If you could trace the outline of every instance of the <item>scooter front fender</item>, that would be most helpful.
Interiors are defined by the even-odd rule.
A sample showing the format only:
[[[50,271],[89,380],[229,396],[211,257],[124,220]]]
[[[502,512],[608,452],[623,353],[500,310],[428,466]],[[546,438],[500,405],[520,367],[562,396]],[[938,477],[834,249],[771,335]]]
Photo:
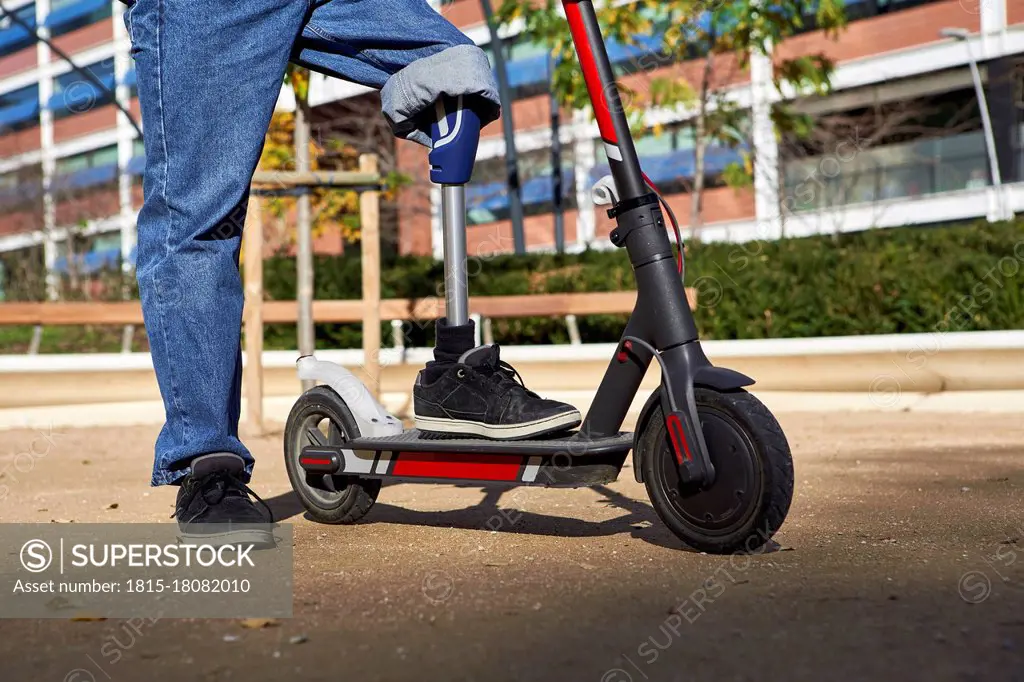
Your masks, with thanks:
[[[299,380],[310,380],[329,386],[343,400],[355,419],[362,437],[380,437],[396,435],[403,431],[403,426],[400,420],[388,412],[373,396],[358,378],[342,366],[330,362],[317,360],[314,356],[302,356],[297,362]]]

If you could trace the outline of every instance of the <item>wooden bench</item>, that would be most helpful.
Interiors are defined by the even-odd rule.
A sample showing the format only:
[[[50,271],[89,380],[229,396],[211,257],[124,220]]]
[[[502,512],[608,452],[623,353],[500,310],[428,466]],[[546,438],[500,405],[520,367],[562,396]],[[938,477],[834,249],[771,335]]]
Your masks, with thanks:
[[[576,315],[611,314],[627,314],[632,311],[636,296],[636,291],[470,297],[470,312],[483,322],[480,326],[483,342],[493,342],[490,323],[493,318],[564,317],[572,343],[580,343]],[[22,325],[36,327],[29,352],[37,353],[43,326],[125,326],[122,347],[123,352],[130,351],[134,327],[144,325],[139,301],[125,302],[41,302],[0,304],[0,326]],[[380,301],[380,319],[393,321],[393,345],[398,348],[404,347],[403,322],[434,320],[444,315],[444,301],[440,298],[386,299]],[[361,300],[328,300],[313,302],[313,319],[319,323],[358,323],[364,321],[365,307]],[[263,324],[295,324],[298,317],[298,304],[294,301],[264,301],[262,308]],[[687,288],[688,301],[692,309],[696,304],[696,292]]]
[[[470,297],[470,312],[485,318],[510,318],[604,314],[624,314],[632,311],[636,296],[636,291],[606,292]],[[82,326],[86,325],[109,326],[143,325],[143,318],[140,303],[136,301],[124,302],[80,302],[0,303],[0,326]],[[444,315],[444,301],[440,298],[385,299],[380,302],[380,317],[384,320],[434,320]],[[318,323],[355,323],[363,321],[365,308],[361,300],[329,300],[313,302],[314,319]],[[296,323],[298,310],[296,301],[265,301],[262,307],[264,323]],[[688,288],[687,295],[691,308],[695,306],[696,291]]]

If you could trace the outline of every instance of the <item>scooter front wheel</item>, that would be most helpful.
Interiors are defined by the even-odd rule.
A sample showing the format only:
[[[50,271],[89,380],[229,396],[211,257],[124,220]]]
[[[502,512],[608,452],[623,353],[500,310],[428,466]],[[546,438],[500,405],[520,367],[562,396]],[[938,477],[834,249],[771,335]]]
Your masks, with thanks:
[[[317,386],[302,394],[289,414],[285,432],[284,445],[286,469],[293,488],[312,519],[325,524],[353,524],[367,514],[375,502],[381,486],[381,480],[309,473],[304,470],[298,460],[305,446],[339,445],[360,435],[357,425],[344,401],[329,387]]]
[[[742,390],[724,392],[698,387],[694,393],[703,433],[716,474],[715,482],[706,488],[682,483],[659,401],[652,401],[652,408],[644,415],[639,440],[641,473],[654,509],[671,531],[690,547],[711,553],[727,553],[756,550],[768,542],[785,520],[793,495],[794,476],[791,452],[783,431],[772,414],[757,398]]]

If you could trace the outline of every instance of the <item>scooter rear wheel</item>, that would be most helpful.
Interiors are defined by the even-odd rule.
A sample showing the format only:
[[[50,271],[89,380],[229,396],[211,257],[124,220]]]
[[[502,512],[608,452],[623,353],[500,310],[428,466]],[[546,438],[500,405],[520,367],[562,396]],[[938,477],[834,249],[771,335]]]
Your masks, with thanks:
[[[690,547],[711,553],[731,553],[758,549],[768,541],[784,522],[792,500],[794,479],[792,457],[785,435],[773,415],[758,399],[744,391],[719,392],[705,388],[696,388],[695,397],[703,433],[716,474],[715,482],[708,488],[682,484],[659,400],[645,416],[639,441],[641,474],[654,508],[668,528]]]
[[[347,406],[331,388],[318,385],[301,395],[289,414],[285,432],[284,445],[286,469],[292,486],[312,520],[328,524],[353,524],[364,516],[373,505],[381,487],[380,479],[367,479],[349,476],[338,476],[307,473],[300,465],[299,458],[303,448],[309,445],[337,445],[360,436],[358,427]]]

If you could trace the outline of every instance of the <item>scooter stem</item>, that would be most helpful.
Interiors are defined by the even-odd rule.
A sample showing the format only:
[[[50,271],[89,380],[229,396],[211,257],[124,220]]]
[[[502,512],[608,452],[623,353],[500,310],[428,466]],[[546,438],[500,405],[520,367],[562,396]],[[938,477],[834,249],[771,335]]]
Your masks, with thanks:
[[[470,181],[480,138],[480,117],[459,97],[440,98],[436,104],[436,118],[431,127],[433,146],[429,156],[431,180],[442,186],[442,221],[446,311],[446,323],[452,327],[469,323],[466,227],[467,217],[465,184]]]

